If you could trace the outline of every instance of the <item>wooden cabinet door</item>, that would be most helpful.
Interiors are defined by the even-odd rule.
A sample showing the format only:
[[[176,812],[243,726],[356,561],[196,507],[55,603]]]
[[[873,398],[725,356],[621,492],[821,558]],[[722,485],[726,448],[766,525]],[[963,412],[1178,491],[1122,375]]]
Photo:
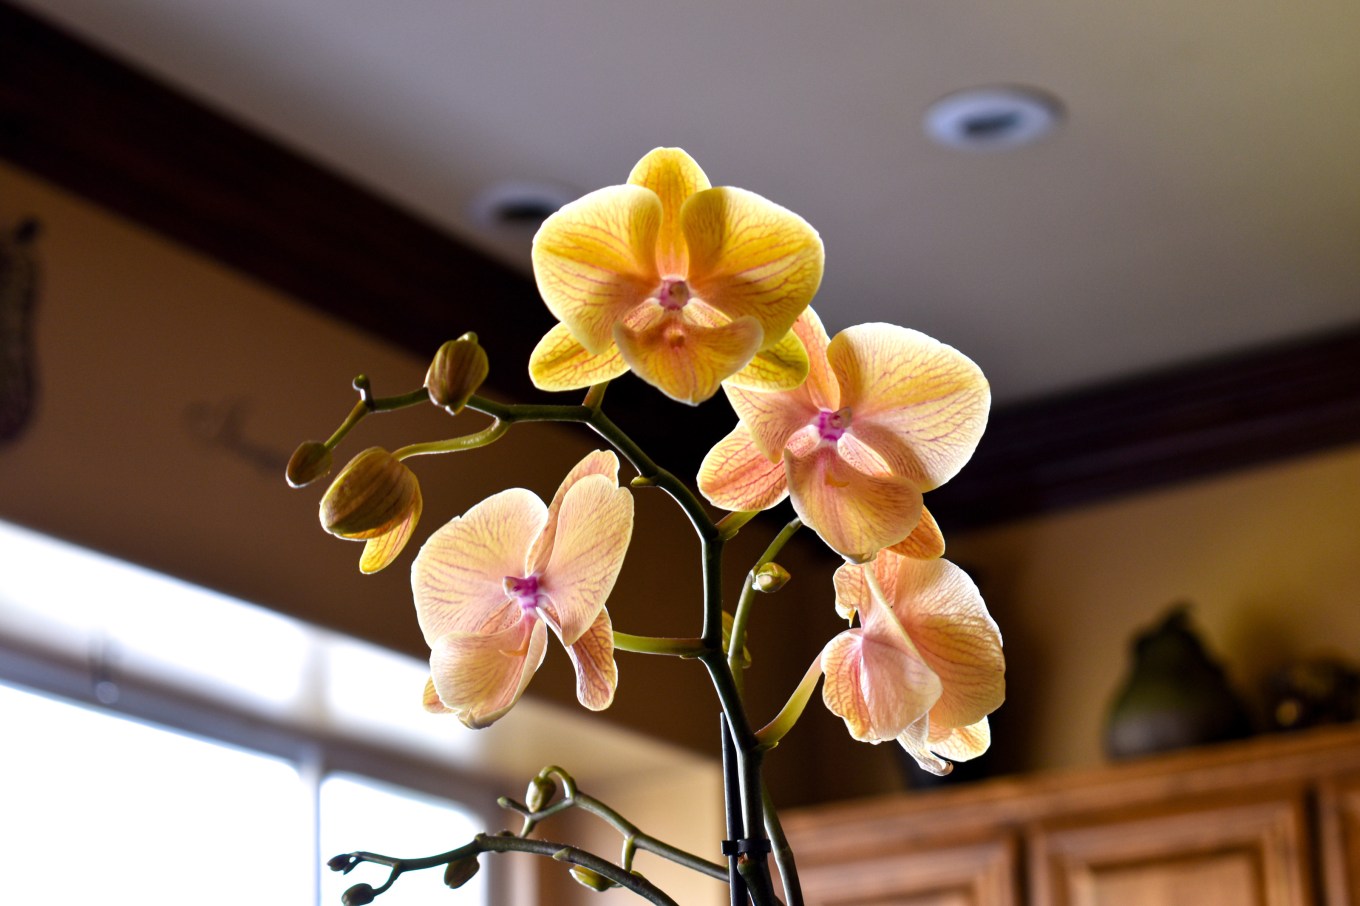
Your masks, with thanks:
[[[1248,791],[1239,797],[1166,802],[1165,806],[1039,825],[1031,837],[1031,882],[1035,906],[1309,906],[1312,902],[1306,817],[1303,792],[1288,791],[1267,799]]]
[[[1319,816],[1322,836],[1322,866],[1328,906],[1360,906],[1360,775],[1349,775],[1324,782],[1321,787]]]
[[[881,853],[863,861],[834,861],[800,868],[800,878],[807,906],[1017,906],[1018,863],[1015,843],[1007,838],[952,846],[941,846],[896,853]]]

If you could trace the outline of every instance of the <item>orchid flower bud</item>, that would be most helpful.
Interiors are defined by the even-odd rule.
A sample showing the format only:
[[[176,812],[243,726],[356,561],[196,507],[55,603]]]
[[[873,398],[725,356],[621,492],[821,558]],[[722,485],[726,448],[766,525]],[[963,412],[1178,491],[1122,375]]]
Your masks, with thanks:
[[[342,538],[367,541],[360,563],[360,570],[367,574],[382,570],[397,557],[409,539],[421,515],[423,504],[418,481],[413,473],[390,453],[375,446],[360,453],[342,470],[323,497],[320,506],[320,521],[327,531]]]
[[[419,495],[418,484],[413,473],[387,451],[377,446],[361,452],[349,462],[327,490],[320,503],[320,521],[328,532],[347,539],[365,539],[384,534],[409,514],[414,498]]]
[[[332,469],[333,461],[331,450],[324,444],[316,441],[308,441],[299,445],[290,458],[286,470],[286,478],[289,485],[295,488],[303,487],[326,475]]]
[[[617,884],[595,871],[580,865],[575,865],[570,869],[570,873],[574,880],[591,890],[602,892],[617,886]]]
[[[462,887],[477,874],[480,866],[478,860],[475,856],[470,856],[449,863],[444,874],[444,882],[446,886],[455,889]]]
[[[444,343],[437,352],[428,370],[425,385],[434,403],[444,408],[451,414],[457,414],[481,385],[489,373],[489,362],[485,350],[479,345],[476,334],[469,332],[457,339]]]
[[[556,792],[557,787],[553,780],[547,777],[536,777],[530,781],[526,794],[526,806],[533,812],[541,811],[552,799]]]
[[[773,593],[778,591],[790,580],[791,576],[787,570],[775,562],[769,562],[760,567],[754,574],[753,581],[755,590],[764,593]]]

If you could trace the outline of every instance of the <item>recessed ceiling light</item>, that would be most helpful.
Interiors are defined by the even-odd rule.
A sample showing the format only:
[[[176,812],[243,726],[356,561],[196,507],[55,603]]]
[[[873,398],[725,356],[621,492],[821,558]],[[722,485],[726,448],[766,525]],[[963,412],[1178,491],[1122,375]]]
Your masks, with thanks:
[[[1056,129],[1063,116],[1062,104],[1054,97],[1038,90],[1013,86],[993,86],[965,90],[945,96],[928,107],[924,120],[924,129],[933,140],[945,146],[967,150],[997,150],[1013,148],[1036,142]]]
[[[545,182],[521,180],[506,180],[492,185],[477,195],[470,204],[470,214],[473,220],[484,227],[510,229],[537,229],[544,219],[580,194],[561,185]]]

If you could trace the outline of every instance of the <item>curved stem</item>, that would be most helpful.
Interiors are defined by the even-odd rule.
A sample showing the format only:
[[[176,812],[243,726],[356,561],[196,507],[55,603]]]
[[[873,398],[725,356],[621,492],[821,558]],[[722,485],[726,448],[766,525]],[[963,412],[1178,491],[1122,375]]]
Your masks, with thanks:
[[[508,432],[510,425],[499,421],[493,421],[492,425],[480,432],[440,441],[418,443],[405,446],[393,452],[393,456],[399,461],[413,456],[464,451],[485,446],[497,440]]]
[[[773,748],[793,727],[802,714],[823,673],[820,655],[813,661],[788,701],[772,721],[755,734],[762,748],[766,749]]]
[[[357,852],[330,860],[333,867],[337,865],[337,860],[348,859],[336,868],[347,873],[360,863],[367,862],[387,866],[390,870],[388,881],[371,891],[373,895],[381,894],[391,887],[399,875],[405,872],[433,868],[486,853],[523,852],[547,857],[586,868],[658,906],[678,906],[677,902],[646,879],[596,855],[566,844],[514,836],[478,834],[469,844],[438,855],[415,859],[400,859],[367,852]]]
[[[742,687],[743,674],[742,653],[745,643],[746,628],[749,621],[751,606],[757,592],[756,577],[757,572],[776,557],[802,525],[801,519],[795,517],[782,528],[750,570],[734,614],[731,636],[728,646],[728,662],[739,691]]]
[[[638,636],[614,630],[614,644],[616,649],[636,653],[678,656],[684,658],[694,658],[704,653],[707,648],[702,638],[669,638]]]

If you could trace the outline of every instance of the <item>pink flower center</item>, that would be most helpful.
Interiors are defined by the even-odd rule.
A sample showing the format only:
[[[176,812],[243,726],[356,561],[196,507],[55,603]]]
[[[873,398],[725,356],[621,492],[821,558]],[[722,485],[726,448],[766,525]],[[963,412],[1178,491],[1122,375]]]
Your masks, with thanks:
[[[823,441],[837,441],[850,426],[852,413],[848,407],[833,412],[829,410],[821,410],[816,418],[815,425]]]
[[[690,292],[683,278],[667,276],[663,279],[656,295],[656,300],[661,307],[669,311],[678,311],[686,305],[690,298]]]
[[[524,614],[535,618],[539,616],[537,607],[539,598],[539,581],[536,575],[523,578],[513,577],[504,577],[503,584],[505,592],[517,601],[521,607]]]

